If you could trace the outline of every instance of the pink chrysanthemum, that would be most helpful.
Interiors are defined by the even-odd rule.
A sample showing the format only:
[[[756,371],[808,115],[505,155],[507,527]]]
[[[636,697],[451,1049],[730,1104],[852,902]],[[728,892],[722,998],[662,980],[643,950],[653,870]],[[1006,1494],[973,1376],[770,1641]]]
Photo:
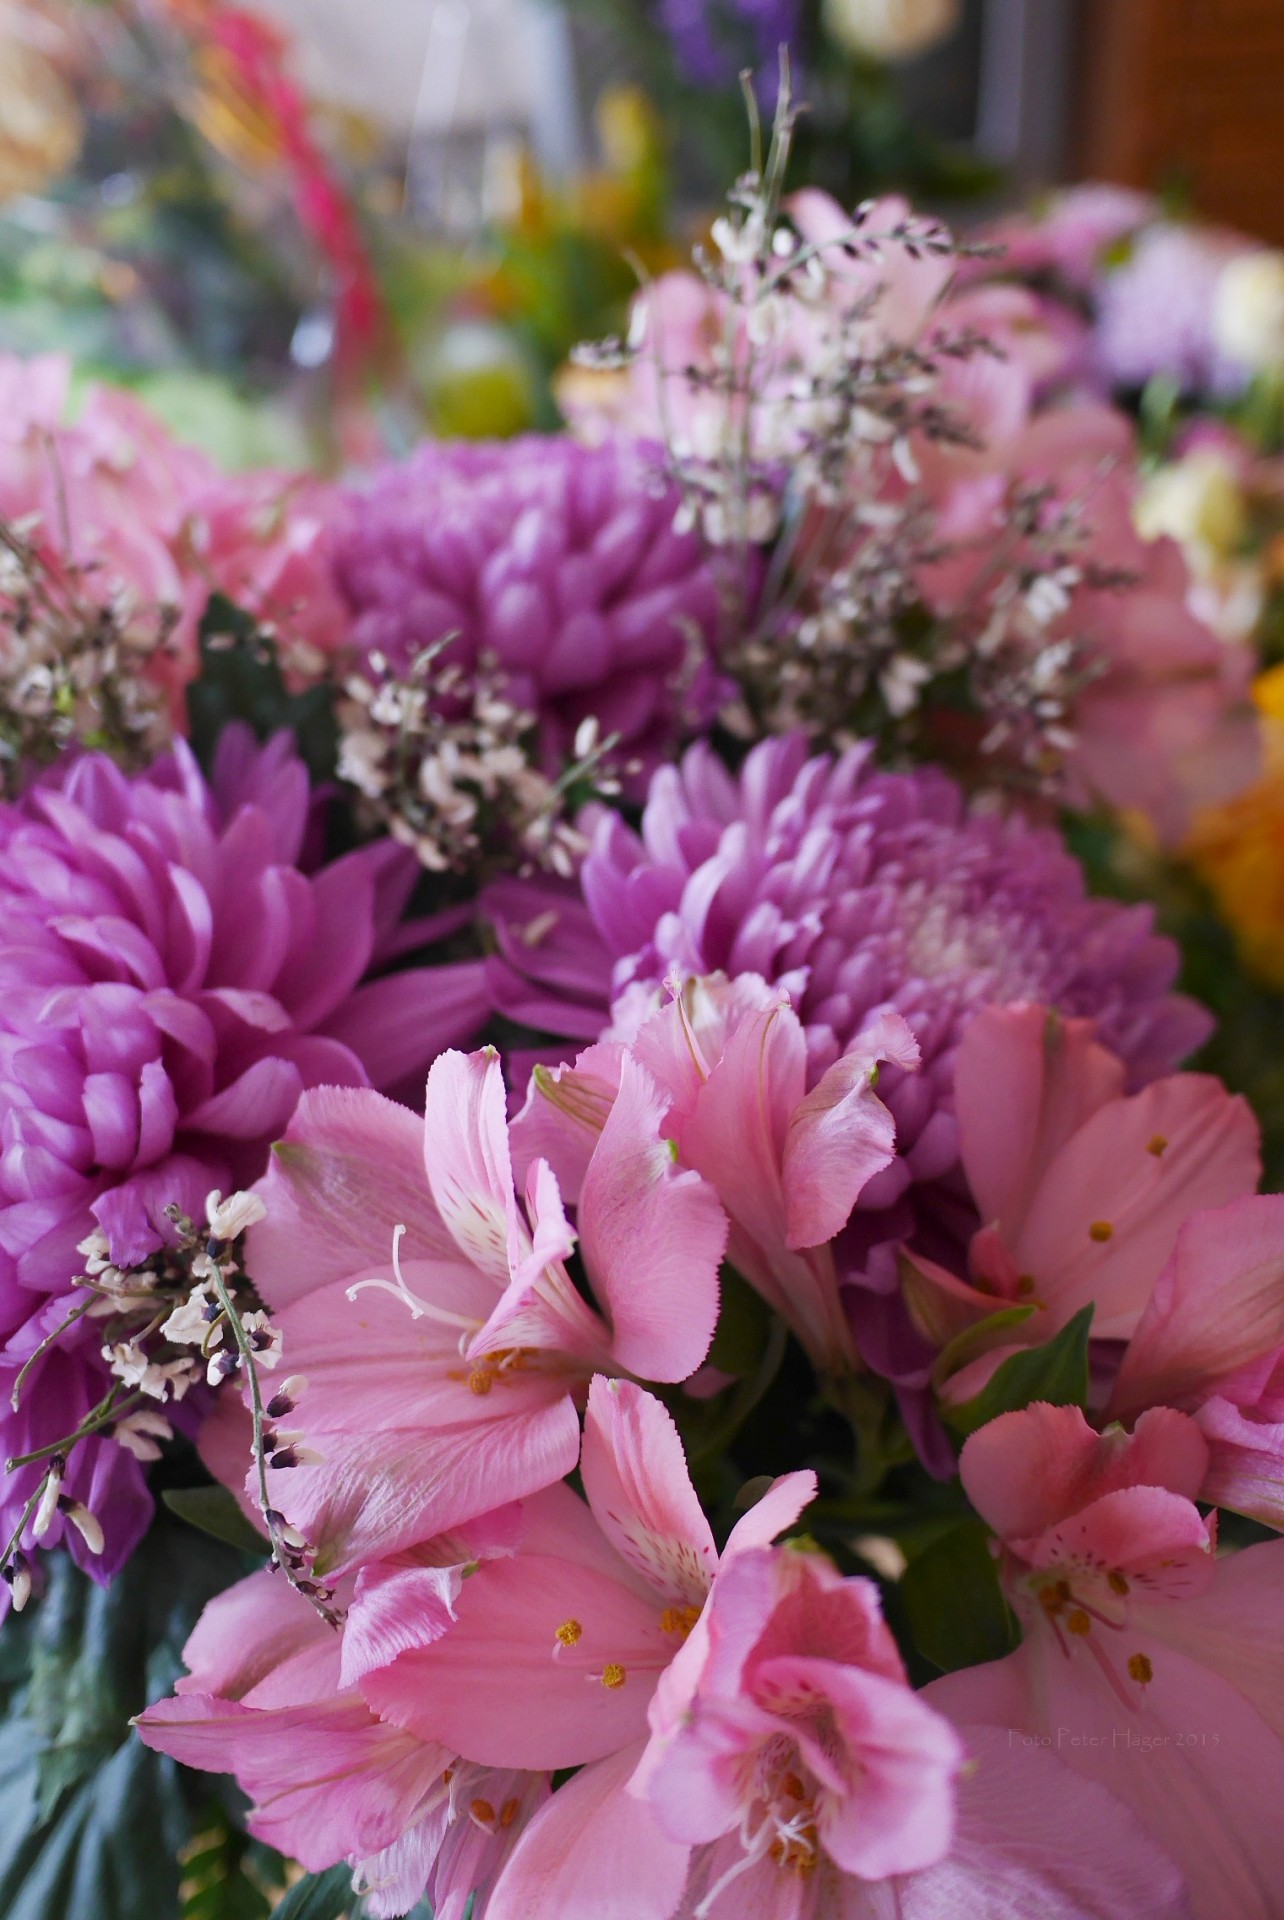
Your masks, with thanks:
[[[70,1286],[87,1264],[77,1244],[101,1228],[116,1266],[136,1266],[172,1235],[163,1210],[173,1204],[200,1222],[209,1190],[236,1188],[256,1179],[304,1089],[321,1084],[399,1086],[424,1071],[437,1051],[473,1028],[485,1012],[475,966],[407,971],[360,983],[417,936],[396,926],[418,872],[412,858],[386,841],[310,871],[300,865],[311,812],[307,774],[284,735],[260,751],[243,728],[225,733],[213,782],[207,783],[187,749],[131,780],[102,755],[86,755],[0,814],[0,1325],[4,1455],[23,1454],[72,1433],[110,1385],[99,1351],[101,1322],[85,1318],[26,1376],[17,1413],[8,1408],[18,1370],[85,1295]],[[71,1449],[62,1488],[96,1515],[106,1534],[105,1553],[90,1557],[76,1534],[67,1543],[91,1572],[107,1578],[132,1549],[151,1508],[137,1462],[118,1446],[94,1437]],[[35,1465],[6,1475],[0,1495],[0,1525],[7,1540],[44,1469]]]
[[[514,1018],[583,1040],[605,1025],[608,1003],[639,982],[658,986],[667,974],[754,973],[788,990],[806,1029],[812,1083],[890,1008],[905,1017],[922,1050],[918,1073],[885,1067],[878,1089],[897,1122],[897,1158],[865,1187],[841,1248],[845,1270],[887,1296],[896,1286],[889,1245],[915,1230],[932,1245],[974,1227],[960,1174],[952,1089],[955,1052],[972,1016],[984,1006],[1032,999],[1095,1022],[1101,1039],[1125,1060],[1133,1085],[1167,1071],[1207,1035],[1205,1012],[1171,991],[1179,959],[1174,945],[1154,933],[1151,910],[1086,897],[1081,870],[1054,831],[968,806],[958,786],[938,771],[878,772],[866,747],[812,759],[801,736],[766,741],[751,753],[737,779],[704,744],[653,777],[639,836],[614,815],[603,816],[581,875],[582,900],[560,895],[548,883],[501,882],[486,897],[504,955],[490,964],[495,1004]],[[900,1379],[912,1374],[920,1356],[900,1314],[876,1330],[868,1314],[856,1331],[867,1360]]]
[[[720,690],[710,661],[720,609],[716,582],[696,536],[674,530],[676,500],[642,450],[625,441],[589,449],[566,437],[540,436],[493,444],[427,444],[405,462],[379,470],[353,503],[347,529],[337,539],[336,578],[354,617],[353,638],[363,655],[380,654],[401,674],[423,648],[450,640],[449,657],[467,666],[486,656],[505,674],[509,693],[538,716],[543,758],[554,768],[567,759],[579,723],[592,715],[603,733],[619,735],[622,758],[653,764],[683,731],[712,719]]]

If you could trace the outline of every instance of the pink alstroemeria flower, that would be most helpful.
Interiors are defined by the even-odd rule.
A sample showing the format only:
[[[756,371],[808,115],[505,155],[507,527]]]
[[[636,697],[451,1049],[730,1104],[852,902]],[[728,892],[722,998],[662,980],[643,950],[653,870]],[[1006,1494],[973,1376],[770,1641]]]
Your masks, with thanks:
[[[248,1245],[247,1260],[307,1386],[295,1421],[322,1460],[271,1474],[273,1502],[317,1549],[317,1570],[326,1577],[551,1485],[574,1468],[580,1445],[574,1398],[597,1369],[677,1382],[701,1365],[713,1335],[726,1222],[710,1185],[676,1166],[661,1127],[666,1097],[640,1066],[627,1062],[576,1191],[573,1229],[548,1163],[531,1162],[521,1204],[514,1187],[500,1058],[490,1050],[439,1055],[429,1074],[424,1119],[364,1091],[322,1090],[302,1101],[261,1187],[269,1214]],[[596,1306],[581,1295],[565,1264],[577,1247]]]
[[[997,1419],[972,1436],[962,1452],[961,1475],[970,1499],[1002,1539],[1004,1586],[1026,1632],[1022,1646],[1006,1659],[949,1676],[928,1688],[928,1697],[957,1719],[1000,1726],[1050,1745],[1073,1770],[1106,1786],[1133,1811],[1186,1874],[1196,1920],[1278,1920],[1284,1875],[1284,1662],[1279,1625],[1284,1598],[1284,1540],[1214,1558],[1215,1523],[1195,1506],[1209,1466],[1207,1442],[1192,1418],[1165,1407],[1143,1413],[1131,1435],[1116,1427],[1098,1436],[1077,1409],[1038,1404]]]
[[[460,1920],[476,1891],[475,1915],[484,1914],[486,1890],[549,1787],[546,1775],[474,1767],[437,1742],[425,1742],[379,1720],[341,1671],[350,1649],[301,1596],[264,1569],[208,1604],[183,1653],[189,1673],[177,1683],[175,1696],[152,1705],[135,1722],[145,1743],[195,1768],[231,1772],[252,1801],[249,1830],[315,1872],[347,1860],[371,1915],[403,1916],[427,1892],[438,1920]],[[517,1520],[515,1512],[410,1552],[388,1576],[416,1583],[420,1602],[431,1592],[438,1631],[448,1625],[450,1603],[474,1555],[506,1551]]]
[[[1284,1195],[1253,1195],[1216,1211],[1194,1214],[1183,1226],[1122,1359],[1107,1411],[1113,1417],[1131,1421],[1141,1409],[1159,1404],[1175,1405],[1195,1416],[1209,1444],[1209,1465],[1200,1496],[1284,1530]]]
[[[679,1162],[708,1180],[730,1219],[728,1259],[794,1331],[821,1374],[841,1374],[858,1366],[855,1343],[841,1294],[832,1246],[867,1183],[893,1162],[895,1145],[894,1118],[874,1092],[880,1061],[912,1069],[920,1057],[911,1029],[897,1014],[884,1014],[808,1092],[805,1030],[783,990],[747,973],[731,981],[720,975],[671,986],[668,1001],[657,1010],[654,991],[635,987],[617,1007],[616,1032],[632,1033],[630,1041],[607,1040],[580,1055],[574,1066],[535,1072],[526,1109],[513,1128],[521,1150],[546,1152],[561,1177],[574,1179],[627,1059],[644,1068],[667,1097],[663,1129],[674,1140]]]
[[[959,1049],[954,1080],[962,1162],[982,1224],[969,1246],[969,1281],[909,1251],[903,1260],[907,1294],[920,1329],[941,1345],[974,1328],[965,1364],[944,1383],[944,1397],[955,1405],[975,1395],[1007,1354],[1049,1340],[1084,1306],[1094,1306],[1093,1339],[1123,1342],[1136,1333],[1189,1215],[1201,1209],[1220,1209],[1254,1192],[1260,1172],[1259,1129],[1249,1106],[1209,1075],[1174,1074],[1125,1096],[1125,1064],[1095,1040],[1091,1021],[1063,1018],[1038,1004],[985,1008],[971,1023]]]
[[[646,1736],[647,1708],[659,1677],[695,1627],[717,1574],[746,1550],[765,1545],[792,1523],[817,1490],[813,1473],[781,1477],[737,1523],[721,1557],[688,1476],[678,1431],[661,1403],[633,1383],[598,1375],[589,1388],[581,1466],[587,1504],[566,1487],[552,1487],[524,1503],[519,1551],[483,1563],[462,1586],[449,1632],[419,1631],[414,1610],[401,1610],[401,1651],[360,1675],[361,1690],[374,1711],[417,1735],[446,1742],[461,1734],[458,1751],[480,1764],[541,1769],[587,1765],[633,1748],[635,1762]],[[360,1593],[347,1630],[362,1632]]]

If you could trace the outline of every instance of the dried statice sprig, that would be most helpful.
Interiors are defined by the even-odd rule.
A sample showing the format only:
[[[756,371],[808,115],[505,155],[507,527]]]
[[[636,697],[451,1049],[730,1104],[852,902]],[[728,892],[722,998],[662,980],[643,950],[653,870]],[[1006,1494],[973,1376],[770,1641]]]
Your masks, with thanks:
[[[1014,480],[982,550],[946,540],[917,459],[923,444],[979,450],[975,428],[947,399],[950,367],[980,357],[1003,358],[1002,349],[970,325],[950,326],[946,308],[912,340],[897,339],[879,322],[885,287],[858,288],[850,274],[894,258],[946,261],[987,249],[963,245],[937,220],[906,214],[880,222],[875,202],[860,205],[843,232],[809,242],[784,213],[782,195],[795,121],[786,67],[766,161],[751,102],[754,159],[695,260],[720,329],[699,364],[675,366],[666,358],[662,308],[640,299],[630,337],[576,357],[616,368],[651,355],[667,469],[682,493],[681,517],[729,559],[725,577],[731,597],[753,573],[744,563],[747,547],[772,544],[762,593],[729,609],[728,629],[739,636],[722,657],[739,689],[725,722],[743,737],[801,728],[834,746],[873,734],[888,748],[942,750],[933,729],[942,713],[965,715],[973,752],[989,758],[989,775],[1054,789],[1073,740],[1075,705],[1099,664],[1067,616],[1078,587],[1129,584],[1093,570],[1083,503]],[[929,569],[958,561],[970,582],[946,615],[931,607],[923,585]]]
[[[622,769],[614,765],[615,736],[602,736],[594,719],[582,721],[574,739],[574,760],[555,778],[537,764],[537,717],[515,702],[499,669],[484,659],[468,670],[446,657],[449,637],[420,653],[400,678],[377,651],[347,680],[338,711],[340,730],[339,772],[361,795],[360,810],[368,824],[381,827],[413,849],[426,869],[483,878],[498,872],[543,870],[567,877],[575,871],[586,848],[572,821],[587,799],[617,794]]]
[[[139,604],[123,590],[104,595],[91,567],[48,556],[33,537],[35,522],[0,522],[0,791],[12,796],[29,770],[46,766],[71,744],[106,750],[129,769],[145,765],[170,743],[172,732],[164,691],[148,677],[148,667],[170,650],[178,615],[172,607]]]
[[[278,1367],[282,1337],[263,1306],[243,1265],[240,1244],[243,1233],[266,1213],[262,1201],[250,1192],[222,1197],[216,1189],[207,1198],[205,1228],[199,1229],[176,1206],[165,1210],[174,1227],[174,1242],[128,1269],[113,1264],[106,1235],[95,1230],[77,1248],[85,1257],[85,1271],[71,1283],[86,1294],[29,1358],[13,1383],[12,1406],[18,1409],[27,1379],[38,1360],[83,1319],[101,1322],[101,1354],[112,1382],[107,1392],[76,1428],[56,1441],[6,1461],[6,1472],[44,1461],[48,1464],[0,1558],[0,1571],[19,1611],[31,1594],[31,1569],[19,1546],[30,1522],[33,1540],[43,1539],[60,1510],[96,1554],[104,1548],[101,1524],[93,1513],[61,1492],[69,1452],[80,1441],[94,1435],[117,1443],[145,1463],[156,1459],[174,1431],[164,1410],[202,1382],[215,1387],[240,1377],[251,1395],[260,1498],[274,1560],[328,1620],[333,1618],[330,1592],[312,1578],[308,1544],[270,1507],[265,1468],[295,1466],[316,1458],[302,1443],[301,1435],[282,1430],[277,1423],[289,1415],[306,1383],[301,1377],[286,1379],[264,1403],[259,1372]]]

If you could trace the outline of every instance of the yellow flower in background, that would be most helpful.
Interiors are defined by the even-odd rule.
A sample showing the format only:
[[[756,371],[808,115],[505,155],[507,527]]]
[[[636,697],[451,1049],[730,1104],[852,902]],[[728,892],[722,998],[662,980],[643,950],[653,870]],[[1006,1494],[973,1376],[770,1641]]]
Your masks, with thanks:
[[[1260,780],[1235,799],[1205,811],[1197,821],[1185,849],[1191,863],[1212,894],[1221,918],[1232,931],[1246,967],[1269,984],[1284,992],[1284,665],[1260,675],[1254,686],[1254,698],[1262,718],[1264,772]]]
[[[83,124],[76,98],[43,42],[50,36],[48,26],[35,11],[19,5],[0,6],[0,203],[24,194],[37,195],[73,166],[82,146]]]

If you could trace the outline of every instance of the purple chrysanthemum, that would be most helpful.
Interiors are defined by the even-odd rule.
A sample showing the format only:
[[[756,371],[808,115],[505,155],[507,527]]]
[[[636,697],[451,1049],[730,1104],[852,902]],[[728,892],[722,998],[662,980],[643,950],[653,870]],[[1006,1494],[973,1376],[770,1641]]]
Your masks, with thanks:
[[[533,436],[500,443],[426,444],[404,462],[378,470],[357,497],[337,542],[336,579],[354,617],[353,639],[363,655],[380,654],[401,674],[423,648],[450,639],[447,657],[468,666],[487,656],[503,671],[510,695],[538,716],[542,758],[554,772],[569,758],[579,722],[595,716],[603,733],[619,735],[623,756],[650,765],[683,733],[712,719],[720,692],[710,659],[720,613],[717,585],[698,538],[675,530],[676,494],[660,482],[654,462],[627,441],[590,448],[562,436]]]
[[[1214,297],[1219,277],[1228,262],[1247,251],[1250,244],[1236,235],[1169,222],[1157,222],[1137,235],[1128,259],[1102,276],[1098,286],[1097,353],[1109,383],[1124,388],[1141,387],[1157,373],[1174,378],[1185,393],[1233,395],[1244,386],[1244,370],[1229,362],[1215,347],[1212,323]]]
[[[173,1235],[163,1210],[173,1204],[200,1222],[209,1190],[242,1187],[260,1174],[303,1089],[323,1083],[401,1085],[484,1017],[477,967],[405,971],[360,983],[416,935],[397,925],[418,871],[411,856],[385,841],[308,872],[299,867],[311,815],[307,773],[284,735],[260,751],[242,727],[227,729],[210,785],[184,745],[144,775],[128,778],[102,755],[86,755],[0,813],[0,1137],[0,1399],[4,1456],[27,1453],[70,1434],[111,1385],[99,1352],[102,1322],[84,1318],[27,1375],[16,1414],[8,1404],[19,1368],[86,1296],[70,1284],[86,1267],[77,1244],[100,1227],[118,1267],[136,1266]],[[107,1579],[131,1550],[151,1510],[138,1462],[111,1441],[90,1437],[71,1449],[62,1488],[96,1515],[106,1534],[105,1553],[91,1556],[73,1531],[66,1542],[86,1570]],[[34,1466],[6,1474],[0,1494],[0,1526],[7,1541],[44,1469]]]
[[[885,1068],[878,1088],[897,1120],[898,1160],[865,1188],[842,1250],[848,1275],[884,1293],[895,1287],[895,1265],[873,1251],[916,1232],[938,1246],[973,1226],[959,1166],[952,1083],[955,1052],[970,1017],[983,1005],[1032,999],[1096,1021],[1103,1041],[1124,1057],[1134,1086],[1169,1070],[1207,1035],[1205,1011],[1171,991],[1179,959],[1174,945],[1154,932],[1151,910],[1086,897],[1081,870],[1053,830],[969,807],[957,786],[939,771],[879,772],[867,747],[810,759],[804,739],[792,735],[758,745],[736,778],[703,743],[653,777],[639,837],[614,814],[601,819],[581,876],[582,900],[560,900],[548,884],[503,881],[486,897],[504,955],[490,964],[495,1003],[514,1018],[583,1040],[602,1028],[608,1001],[637,982],[660,983],[668,973],[755,973],[788,989],[806,1028],[813,1082],[885,1008],[902,1013],[919,1039],[923,1064],[916,1074]],[[918,1362],[905,1322],[876,1326],[867,1311],[857,1326],[869,1362],[904,1381]]]

